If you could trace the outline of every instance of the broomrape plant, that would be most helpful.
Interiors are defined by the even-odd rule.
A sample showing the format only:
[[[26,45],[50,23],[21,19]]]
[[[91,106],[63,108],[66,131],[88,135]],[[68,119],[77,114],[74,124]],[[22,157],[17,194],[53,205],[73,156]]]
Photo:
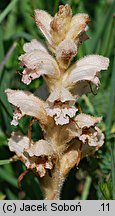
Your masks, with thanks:
[[[95,85],[98,90],[100,82],[99,79],[100,71],[108,69],[109,59],[105,57],[97,55],[90,55],[83,58],[74,63],[71,62],[77,54],[80,44],[84,42],[88,37],[86,33],[88,26],[89,19],[88,15],[83,13],[72,16],[72,12],[69,5],[61,5],[58,12],[53,17],[43,10],[35,9],[35,22],[46,38],[48,48],[43,44],[35,39],[34,39],[29,43],[24,44],[23,49],[25,53],[19,57],[20,62],[24,69],[22,73],[22,82],[28,85],[33,80],[43,76],[44,79],[49,89],[50,94],[46,101],[44,101],[35,96],[31,93],[26,91],[8,89],[6,92],[9,102],[14,106],[14,115],[11,124],[14,125],[18,125],[18,121],[25,115],[34,117],[32,121],[37,120],[42,128],[44,138],[34,143],[31,137],[31,132],[28,137],[27,137],[18,132],[13,132],[11,137],[8,143],[10,150],[16,153],[18,159],[22,161],[28,169],[38,176],[42,189],[44,193],[45,199],[59,199],[61,187],[66,176],[73,167],[78,165],[81,159],[92,154],[102,146],[104,142],[104,136],[100,129],[95,125],[103,119],[100,117],[95,117],[82,113],[78,106],[76,104],[77,100],[84,94],[91,92],[91,85]]]

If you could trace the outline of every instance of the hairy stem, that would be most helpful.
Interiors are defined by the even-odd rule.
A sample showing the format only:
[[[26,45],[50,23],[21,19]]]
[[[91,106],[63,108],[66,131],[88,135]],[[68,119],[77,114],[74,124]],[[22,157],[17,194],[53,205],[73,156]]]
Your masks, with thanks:
[[[41,185],[44,195],[45,199],[48,200],[58,200],[60,197],[60,192],[62,184],[63,184],[64,178],[61,173],[60,170],[60,165],[58,160],[57,164],[56,164],[52,174],[52,176],[50,176],[47,172],[47,175],[41,179],[40,180]]]

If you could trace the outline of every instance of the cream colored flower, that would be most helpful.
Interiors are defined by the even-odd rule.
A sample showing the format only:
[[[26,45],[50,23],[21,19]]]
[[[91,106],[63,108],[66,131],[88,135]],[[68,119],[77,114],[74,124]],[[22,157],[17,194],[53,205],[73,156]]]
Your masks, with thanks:
[[[83,94],[90,92],[89,84],[90,82],[96,85],[97,89],[100,83],[99,78],[100,73],[98,73],[102,70],[106,70],[108,67],[109,63],[109,59],[105,57],[97,55],[89,55],[79,60],[70,67],[63,76],[63,79],[62,84],[65,88],[70,89],[71,93],[72,91],[76,96],[78,98]]]
[[[59,6],[59,12],[55,14],[54,18],[50,16],[47,12],[40,10],[36,9],[35,12],[35,20],[37,25],[40,29],[46,38],[49,44],[49,48],[55,53],[57,61],[59,62],[59,66],[63,69],[66,69],[69,65],[73,57],[77,54],[77,50],[80,44],[88,38],[86,34],[87,28],[87,23],[89,22],[89,18],[87,14],[78,14],[72,17],[72,13],[71,8],[67,3],[64,7],[64,5]]]
[[[99,81],[99,74],[100,70],[104,70],[107,69],[109,62],[108,58],[101,56],[95,55],[91,55],[86,57],[85,57],[78,61],[65,72],[62,76],[58,77],[58,81],[56,83],[54,79],[55,75],[53,76],[48,84],[50,88],[51,86],[52,91],[46,103],[42,101],[28,92],[9,90],[6,91],[10,103],[12,103],[16,108],[13,119],[12,124],[17,125],[17,121],[24,115],[29,115],[35,117],[39,119],[37,115],[40,111],[40,117],[42,112],[44,117],[43,121],[41,122],[47,121],[47,115],[54,117],[56,124],[64,125],[69,123],[69,119],[74,117],[76,113],[77,110],[74,105],[76,101],[81,95],[86,93],[90,91],[89,82],[91,82],[97,86],[98,89]],[[25,49],[30,51],[31,47],[31,42],[28,46],[26,43]],[[28,60],[28,64],[32,64],[34,65],[34,61],[31,63]],[[33,99],[33,102],[30,106],[30,101],[32,101]],[[47,71],[47,67],[48,61],[46,65],[46,69]],[[39,110],[37,106],[41,108]],[[32,48],[34,46],[34,42],[33,44]]]
[[[74,107],[75,101],[75,99],[69,91],[61,86],[60,87],[55,89],[50,95],[47,100],[48,105],[49,105],[46,109],[47,114],[52,117],[54,116],[54,119],[57,125],[59,124],[60,125],[68,124],[70,118],[74,117],[78,109]]]
[[[59,6],[59,11],[55,14],[54,18],[50,16],[47,12],[40,10],[36,9],[35,12],[35,20],[37,25],[40,29],[48,41],[51,46],[54,47],[58,45],[59,45],[60,42],[67,38],[68,39],[72,39],[75,41],[79,40],[81,34],[86,31],[87,23],[89,22],[89,18],[87,14],[78,14],[72,17],[72,13],[71,8],[67,3],[64,7],[64,5]]]
[[[75,102],[75,98],[71,95],[71,93],[62,87],[59,89],[55,89],[55,91],[51,93],[48,99],[47,98],[47,103],[41,100],[37,97],[32,94],[32,93],[24,91],[16,90],[11,90],[9,89],[5,91],[7,95],[9,101],[13,106],[15,110],[12,122],[10,123],[13,125],[18,125],[18,120],[22,118],[25,115],[35,117],[43,126],[48,124],[50,122],[50,118],[48,116],[54,117],[56,124],[63,125],[69,123],[70,118],[71,118],[76,115],[77,110],[78,109],[74,107]]]
[[[25,163],[25,164],[28,169],[32,169],[35,172],[41,177],[45,176],[47,169],[52,170],[54,166],[54,158],[55,154],[50,143],[44,140],[40,140],[34,143],[35,142],[31,141],[31,146],[28,138],[19,133],[13,132],[11,137],[9,140],[8,144],[11,151],[15,152],[19,160],[20,160]]]
[[[31,93],[26,91],[16,90],[7,89],[5,92],[7,95],[9,101],[15,108],[15,110],[13,120],[11,123],[11,124],[16,125],[18,124],[18,120],[25,115],[34,117],[40,121],[41,125],[46,125],[48,122],[48,117],[45,110],[45,102],[41,100],[37,97],[35,96]]]
[[[61,79],[64,81],[63,86],[70,88],[75,92],[77,90],[79,92],[78,95],[82,95],[83,88],[88,92],[90,91],[89,84],[88,82],[91,82],[98,86],[99,82],[98,76],[100,71],[107,69],[109,63],[107,58],[101,57],[103,56],[93,55],[87,56],[80,60],[72,66],[66,71],[65,71],[69,66],[73,58],[77,53],[78,48],[81,42],[84,42],[87,38],[86,32],[88,27],[87,26],[88,21],[89,23],[89,18],[87,14],[77,14],[72,17],[72,13],[71,9],[69,5],[64,5],[66,6],[61,5],[57,14],[52,18],[47,12],[37,9],[35,11],[35,20],[37,25],[41,30],[48,41],[50,50],[54,53],[56,58],[57,62],[55,60],[48,52],[47,48],[40,42],[34,39],[30,43],[26,43],[23,48],[26,53],[20,56],[19,59],[21,62],[21,66],[25,67],[24,72],[23,70],[22,80],[25,84],[29,84],[32,80],[38,78],[42,75],[44,78],[48,86],[51,91],[55,89],[55,85],[60,84]],[[82,85],[78,83],[82,81]],[[64,76],[61,75],[65,72]],[[75,88],[72,87],[75,86]]]
[[[74,119],[75,122],[77,123],[78,127],[82,129],[86,127],[88,128],[94,126],[96,123],[100,123],[102,119],[101,117],[95,117],[88,115],[84,113],[80,113],[82,114],[78,114]]]
[[[34,40],[31,41],[31,43],[26,43],[23,48],[26,53],[20,56],[19,59],[21,62],[21,66],[25,67],[24,71],[23,72],[22,81],[26,84],[30,84],[31,81],[35,79],[40,77],[42,75],[47,75],[52,80],[57,79],[60,73],[58,66],[54,58],[49,54],[47,50],[42,43],[41,43],[34,39]]]
[[[83,113],[78,115],[77,115],[74,120],[75,120],[75,121],[80,129],[82,129],[82,132],[80,136],[79,135],[79,140],[83,142],[81,143],[88,144],[90,146],[97,147],[97,148],[102,146],[104,142],[104,136],[100,129],[96,126],[95,125],[100,122],[101,122],[102,118],[100,117],[94,117]]]
[[[88,131],[87,129],[83,130],[83,134],[81,135],[79,139],[84,143],[88,143],[89,146],[97,146],[98,143],[101,148],[101,144],[102,146],[104,142],[104,135],[100,135],[102,134],[100,129],[97,127],[93,127],[95,128],[90,128]],[[100,145],[99,143],[100,141]]]
[[[72,42],[74,41],[70,39],[69,41],[68,39],[63,41],[57,46],[56,51],[56,58],[58,62],[60,68],[65,69],[68,67],[71,62],[73,58],[77,53],[77,48],[74,42]]]
[[[69,171],[76,163],[77,167],[81,159],[92,154],[101,147],[104,143],[104,135],[98,127],[96,126],[95,125],[101,121],[101,118],[99,117],[94,117],[82,113],[82,114],[77,115],[74,119],[73,128],[70,127],[71,124],[68,125],[68,131],[71,130],[69,142],[66,146],[66,149],[64,153],[63,154],[61,161],[61,172],[63,173],[64,177]],[[73,130],[73,134],[72,132]]]

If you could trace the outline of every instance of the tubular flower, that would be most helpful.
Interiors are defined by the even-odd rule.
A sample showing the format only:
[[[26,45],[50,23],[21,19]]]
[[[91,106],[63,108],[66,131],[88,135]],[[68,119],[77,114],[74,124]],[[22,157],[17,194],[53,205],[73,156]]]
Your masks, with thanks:
[[[20,56],[19,59],[21,62],[21,66],[25,67],[24,71],[23,72],[22,80],[25,84],[29,84],[32,82],[30,81],[40,77],[42,75],[47,75],[47,77],[50,77],[50,83],[53,78],[53,80],[57,78],[57,80],[60,72],[57,63],[53,57],[49,54],[47,50],[42,43],[38,42],[38,41],[34,39],[30,42],[32,43],[26,43],[23,48],[26,53]]]
[[[68,126],[68,130],[66,133],[70,131],[71,129],[71,133],[69,133],[68,138],[69,136],[68,143],[66,140],[66,148],[62,158],[61,159],[61,171],[63,174],[65,176],[75,164],[78,166],[80,160],[85,157],[92,154],[102,146],[104,142],[104,136],[100,129],[98,127],[94,126],[101,121],[101,118],[99,117],[94,117],[82,113],[82,114],[77,115],[74,119],[74,123],[73,128],[69,127]],[[65,138],[63,135],[62,141],[64,141],[63,138]]]
[[[108,67],[109,63],[109,59],[105,57],[97,55],[89,55],[79,60],[70,67],[66,72],[63,77],[63,86],[73,92],[76,96],[76,98],[78,98],[83,94],[90,92],[91,90],[89,87],[89,83],[95,84],[98,90],[98,88],[100,83],[99,78],[100,73],[98,73],[102,70],[106,70]]]
[[[31,93],[26,91],[16,90],[7,89],[5,92],[6,92],[9,102],[16,108],[14,108],[15,110],[13,119],[14,120],[10,123],[16,125],[18,124],[18,120],[25,115],[34,117],[35,118],[41,122],[41,124],[46,125],[48,121],[48,117],[45,110],[45,102],[41,100],[37,97],[35,96]]]
[[[44,44],[34,39],[31,42],[24,44],[23,48],[25,53],[19,57],[20,63],[24,70],[22,73],[22,80],[25,84],[29,84],[32,80],[37,79],[42,75],[49,89],[49,97],[44,101],[30,92],[18,90],[7,89],[6,93],[9,101],[12,105],[14,109],[14,116],[11,124],[17,126],[20,119],[26,115],[33,117],[28,128],[28,136],[24,136],[18,132],[13,132],[8,144],[11,151],[15,152],[19,160],[23,162],[27,168],[32,170],[32,172],[38,176],[46,199],[59,199],[59,191],[65,177],[73,166],[78,166],[81,159],[92,154],[102,146],[104,142],[104,135],[98,127],[97,124],[101,122],[102,118],[100,117],[94,117],[83,113],[79,113],[80,109],[76,102],[82,95],[91,92],[91,85],[95,85],[98,89],[100,82],[99,78],[101,70],[107,70],[109,63],[109,59],[105,57],[97,55],[90,55],[83,58],[72,64],[73,57],[76,56],[80,44],[89,38],[86,34],[89,18],[87,14],[80,14],[72,16],[72,12],[69,5],[61,5],[57,14],[52,18],[47,12],[40,10],[35,10],[35,20],[37,25],[47,39],[49,51]],[[34,120],[37,120],[42,128],[43,137],[44,138],[35,142],[31,139],[30,126]]]
[[[32,170],[37,173],[38,173],[39,176],[42,177],[45,175],[47,169],[51,170],[52,168],[53,170],[54,162],[54,158],[55,154],[53,150],[51,145],[46,141],[44,140],[40,140],[34,143],[32,140],[31,145],[32,146],[30,146],[28,137],[24,136],[23,135],[19,133],[14,133],[13,131],[12,136],[9,140],[9,147],[11,151],[14,151],[21,161],[24,162],[27,168]]]

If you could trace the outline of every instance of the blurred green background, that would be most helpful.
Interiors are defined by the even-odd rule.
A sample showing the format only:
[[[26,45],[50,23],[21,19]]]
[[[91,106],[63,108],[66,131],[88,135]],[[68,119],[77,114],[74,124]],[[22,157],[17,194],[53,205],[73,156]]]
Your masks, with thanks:
[[[3,91],[8,88],[17,89],[25,89],[35,93],[38,88],[43,84],[42,78],[34,81],[28,86],[24,85],[21,81],[20,71],[21,71],[18,60],[18,56],[23,52],[22,47],[25,42],[29,41],[33,38],[44,40],[43,36],[36,26],[33,17],[35,7],[41,9],[48,11],[52,16],[56,13],[59,5],[69,3],[71,6],[74,14],[81,12],[89,14],[91,21],[89,26],[88,34],[91,40],[86,41],[80,48],[77,57],[78,58],[82,57],[91,53],[93,54],[97,53],[106,56],[110,58],[110,65],[108,71],[102,72],[101,77],[101,85],[96,95],[82,96],[79,101],[80,104],[84,112],[92,115],[103,116],[103,122],[99,125],[105,135],[105,143],[102,148],[91,157],[82,160],[79,165],[79,169],[74,168],[67,177],[66,181],[63,187],[61,195],[61,199],[115,199],[115,120],[115,50],[115,0],[34,0],[0,0],[0,199],[43,199],[38,180],[31,173],[24,177],[21,183],[21,188],[18,187],[17,180],[20,174],[27,168],[20,162],[11,163],[9,159],[14,154],[9,151],[7,144],[7,140],[13,130],[21,130],[25,135],[27,132],[27,127],[30,119],[29,117],[25,117],[16,128],[10,125],[10,122],[12,118],[12,109]],[[41,135],[41,130],[39,125],[35,122],[32,129],[33,139],[40,139]]]

